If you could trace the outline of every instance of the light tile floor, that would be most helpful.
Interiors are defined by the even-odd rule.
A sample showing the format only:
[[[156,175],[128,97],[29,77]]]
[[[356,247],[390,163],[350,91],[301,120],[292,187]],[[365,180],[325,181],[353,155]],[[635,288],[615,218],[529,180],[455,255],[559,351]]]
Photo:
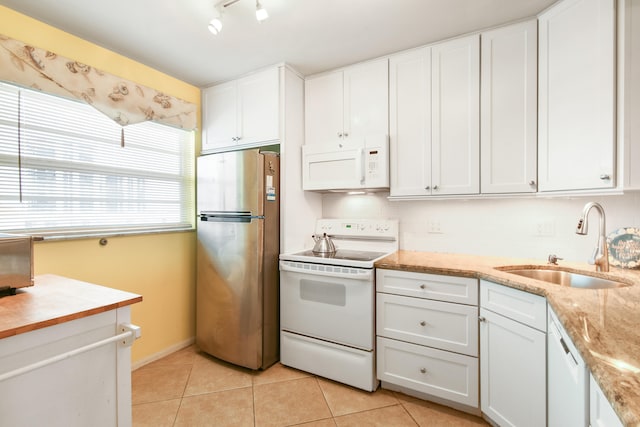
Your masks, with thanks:
[[[380,389],[370,393],[277,364],[264,371],[253,371],[228,364],[199,351],[194,345],[133,371],[132,375],[133,427],[188,426],[288,426],[301,425],[322,427],[327,426],[484,426],[489,425],[480,418],[398,393]]]

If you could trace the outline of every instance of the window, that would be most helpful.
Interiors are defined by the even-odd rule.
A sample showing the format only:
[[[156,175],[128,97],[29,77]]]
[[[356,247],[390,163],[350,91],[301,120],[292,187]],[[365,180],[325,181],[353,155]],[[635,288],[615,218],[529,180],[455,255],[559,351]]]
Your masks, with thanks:
[[[194,212],[194,133],[151,122],[124,127],[124,146],[122,146],[120,126],[90,106],[83,103],[0,83],[0,232],[24,232],[32,234],[88,234],[144,230],[193,228]]]

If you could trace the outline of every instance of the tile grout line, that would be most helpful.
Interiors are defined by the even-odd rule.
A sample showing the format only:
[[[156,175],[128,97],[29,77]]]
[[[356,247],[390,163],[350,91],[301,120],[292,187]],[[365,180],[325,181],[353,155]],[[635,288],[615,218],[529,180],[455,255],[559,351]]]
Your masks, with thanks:
[[[177,410],[174,418],[173,425],[175,427],[181,407],[183,402],[186,389],[189,383],[189,381],[193,372],[194,365],[193,361],[190,365],[191,365],[189,369],[189,374],[185,383],[180,399],[180,403]]]

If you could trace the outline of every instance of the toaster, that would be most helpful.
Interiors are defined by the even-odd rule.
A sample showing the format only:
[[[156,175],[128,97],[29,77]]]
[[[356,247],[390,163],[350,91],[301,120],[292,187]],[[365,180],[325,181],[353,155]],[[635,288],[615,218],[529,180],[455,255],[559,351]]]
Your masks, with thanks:
[[[5,234],[0,234],[0,292],[13,294],[17,288],[32,286],[34,285],[33,272],[33,238],[29,236]]]

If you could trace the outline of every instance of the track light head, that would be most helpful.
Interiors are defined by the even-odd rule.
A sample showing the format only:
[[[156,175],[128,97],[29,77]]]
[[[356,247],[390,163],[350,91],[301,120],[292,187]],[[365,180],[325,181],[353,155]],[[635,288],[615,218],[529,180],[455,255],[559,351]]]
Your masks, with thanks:
[[[214,11],[213,17],[210,21],[208,25],[208,29],[212,34],[216,35],[220,33],[222,29],[222,24],[221,15],[217,7],[216,7]]]
[[[256,18],[260,23],[268,18],[268,14],[266,10],[262,6],[259,1],[260,0],[256,0]]]

